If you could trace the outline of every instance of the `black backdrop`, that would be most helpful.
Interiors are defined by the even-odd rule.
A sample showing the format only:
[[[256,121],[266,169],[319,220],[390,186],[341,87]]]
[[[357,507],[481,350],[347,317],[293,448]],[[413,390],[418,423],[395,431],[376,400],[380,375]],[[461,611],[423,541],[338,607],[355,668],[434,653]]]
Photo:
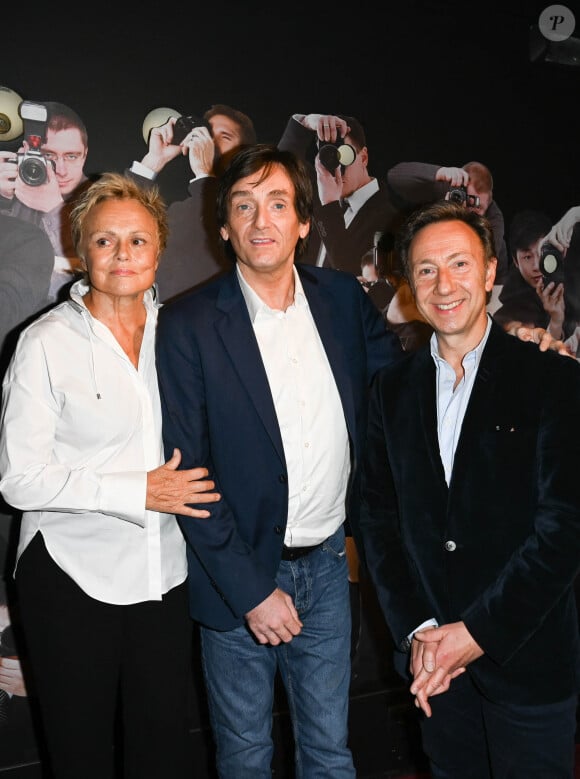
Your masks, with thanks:
[[[495,195],[508,225],[511,215],[521,208],[541,208],[556,221],[569,207],[579,204],[580,67],[551,64],[530,55],[530,30],[547,4],[534,2],[474,4],[457,0],[409,0],[372,9],[365,3],[354,3],[345,10],[329,2],[269,5],[221,2],[185,7],[170,3],[151,11],[66,4],[31,8],[11,5],[3,9],[0,82],[27,100],[56,100],[73,107],[86,122],[89,136],[88,174],[122,169],[146,152],[141,126],[148,111],[165,105],[184,113],[200,114],[213,103],[227,103],[252,116],[259,140],[277,142],[291,113],[342,113],[357,116],[366,128],[371,173],[381,177],[391,165],[406,159],[459,166],[474,158],[486,164],[494,173]],[[167,200],[184,199],[189,174],[185,159],[169,164],[158,179]],[[368,635],[362,647],[367,671],[356,683],[363,687],[389,683],[389,672]],[[27,726],[20,731],[19,757],[35,751],[26,741]],[[194,720],[203,725],[203,705],[196,699]],[[0,769],[10,763],[5,745],[0,744]],[[568,1],[569,6],[580,25],[580,7]],[[18,141],[0,143],[0,148],[18,149]]]
[[[548,2],[467,3],[460,0],[406,0],[398,4],[355,3],[345,10],[328,1],[274,5],[226,2],[179,6],[169,3],[150,12],[122,9],[89,11],[65,3],[27,16],[27,7],[20,7],[9,25],[3,23],[0,83],[28,100],[57,100],[75,108],[88,125],[89,139],[88,174],[123,168],[134,158],[140,159],[146,150],[141,131],[143,119],[152,108],[166,105],[180,112],[198,114],[214,103],[225,102],[248,113],[255,122],[259,140],[276,142],[292,112],[345,113],[359,117],[367,131],[371,173],[381,176],[394,163],[408,159],[458,166],[474,158],[485,163],[494,173],[496,198],[507,220],[520,207],[542,208],[555,220],[579,200],[580,68],[554,64],[530,58],[530,31]],[[160,182],[168,200],[184,198],[188,171],[178,160],[164,170]],[[567,3],[580,26],[578,0]]]

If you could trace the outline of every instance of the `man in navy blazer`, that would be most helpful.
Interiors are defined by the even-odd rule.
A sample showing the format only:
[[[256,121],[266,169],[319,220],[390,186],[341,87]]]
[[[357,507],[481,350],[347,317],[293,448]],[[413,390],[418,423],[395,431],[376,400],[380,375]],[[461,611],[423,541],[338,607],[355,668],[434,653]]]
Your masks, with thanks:
[[[576,712],[580,682],[580,647],[574,589],[580,558],[580,367],[575,359],[545,353],[508,335],[486,313],[486,297],[494,283],[496,262],[490,223],[472,211],[450,203],[430,205],[410,218],[398,235],[398,252],[419,309],[435,330],[430,344],[377,374],[371,393],[368,441],[362,476],[363,501],[360,524],[368,566],[397,648],[399,672],[412,674],[411,691],[422,711],[423,744],[434,779],[573,779]]]
[[[271,776],[274,677],[278,668],[286,687],[295,730],[297,770],[305,776],[355,777],[353,762],[347,743],[347,717],[350,670],[350,618],[344,520],[348,517],[355,531],[358,506],[358,464],[362,456],[370,380],[378,368],[402,357],[397,337],[385,330],[382,318],[352,274],[293,263],[309,237],[313,193],[307,165],[290,152],[262,145],[240,152],[220,180],[217,209],[222,239],[236,261],[232,272],[161,308],[158,327],[158,367],[164,416],[164,439],[168,451],[181,448],[183,468],[190,462],[206,465],[222,496],[208,521],[195,523],[179,518],[188,542],[191,616],[201,624],[202,653],[219,776],[241,778]]]

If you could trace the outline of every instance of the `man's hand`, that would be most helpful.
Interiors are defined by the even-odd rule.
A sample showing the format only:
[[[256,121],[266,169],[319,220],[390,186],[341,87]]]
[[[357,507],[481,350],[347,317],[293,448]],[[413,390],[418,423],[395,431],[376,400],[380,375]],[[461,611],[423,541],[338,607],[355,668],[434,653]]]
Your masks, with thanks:
[[[23,697],[27,696],[26,688],[19,659],[16,657],[0,657],[0,688],[12,695]]]
[[[213,175],[213,170],[216,151],[216,145],[208,129],[203,126],[196,126],[184,139],[181,147],[183,155],[188,155],[190,167],[197,178]]]
[[[196,468],[184,470],[177,470],[181,460],[181,453],[179,449],[174,449],[173,456],[163,465],[147,473],[147,485],[146,508],[150,510],[199,518],[206,518],[210,516],[210,512],[206,510],[195,509],[187,505],[191,503],[209,503],[218,501],[221,497],[220,493],[210,492],[216,486],[212,480],[203,480],[209,474],[206,468]]]
[[[451,187],[466,186],[469,180],[469,173],[462,168],[456,167],[440,167],[436,173],[435,178],[436,181],[447,181]]]
[[[550,282],[544,286],[543,281],[539,281],[536,287],[536,292],[540,299],[545,312],[549,315],[550,319],[547,330],[556,340],[563,336],[563,327],[565,316],[564,283],[557,284]]]
[[[533,327],[517,322],[512,322],[506,328],[506,332],[517,337],[523,341],[533,342],[539,345],[540,351],[546,351],[549,349],[553,350],[564,356],[575,357],[566,344],[561,340],[554,338],[546,329],[538,327]]]
[[[575,225],[580,219],[580,206],[570,208],[558,222],[552,227],[550,231],[543,239],[540,245],[540,249],[545,243],[549,243],[555,246],[565,255],[570,245],[573,230]]]
[[[150,131],[148,152],[140,162],[155,173],[159,173],[165,166],[169,162],[183,153],[182,147],[177,144],[173,144],[173,130],[177,117],[170,117],[164,125],[154,128]]]
[[[338,138],[343,138],[347,135],[350,128],[346,121],[334,115],[318,114],[312,113],[301,117],[300,121],[302,125],[311,130],[316,132],[318,137],[321,141],[325,141],[335,143]]]
[[[322,205],[326,205],[332,202],[339,201],[341,196],[343,184],[340,166],[338,166],[334,174],[330,173],[322,163],[317,155],[315,159],[315,167],[316,171],[319,197]]]
[[[416,697],[416,706],[421,708],[427,716],[431,717],[431,708],[428,702],[428,697],[447,691],[452,680],[465,671],[468,664],[483,655],[483,651],[470,634],[463,622],[458,622],[416,632],[413,641],[426,645],[422,648],[413,646],[413,660],[414,680],[409,691]]]
[[[278,645],[282,642],[287,643],[295,636],[301,632],[302,624],[291,597],[277,587],[272,594],[245,615],[249,627],[260,644]]]

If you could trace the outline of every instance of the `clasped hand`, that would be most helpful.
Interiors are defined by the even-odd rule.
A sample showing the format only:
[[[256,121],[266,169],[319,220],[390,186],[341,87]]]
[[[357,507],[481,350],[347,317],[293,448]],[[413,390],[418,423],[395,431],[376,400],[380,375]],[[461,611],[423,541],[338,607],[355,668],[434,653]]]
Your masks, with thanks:
[[[440,694],[448,690],[453,679],[465,672],[467,665],[482,655],[483,651],[470,634],[463,622],[458,622],[416,632],[412,641],[410,669],[414,678],[410,691],[415,697],[415,705],[423,710],[427,717],[431,716],[431,708],[428,700],[430,696]]]

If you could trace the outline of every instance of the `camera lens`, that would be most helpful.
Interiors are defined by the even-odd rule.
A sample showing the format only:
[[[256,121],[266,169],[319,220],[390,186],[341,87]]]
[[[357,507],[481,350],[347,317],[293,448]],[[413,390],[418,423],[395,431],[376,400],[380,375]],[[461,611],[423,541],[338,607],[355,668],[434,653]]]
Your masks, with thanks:
[[[319,158],[324,167],[333,174],[340,163],[339,153],[337,147],[331,144],[327,144],[319,148]]]
[[[19,170],[19,174],[24,183],[30,186],[39,186],[45,183],[47,179],[47,172],[46,165],[43,158],[39,157],[27,157],[20,163]]]
[[[543,261],[543,266],[545,274],[553,274],[557,269],[558,265],[558,261],[556,257],[553,253],[549,253],[544,256]]]
[[[465,204],[467,196],[466,191],[462,188],[454,188],[449,190],[448,199],[451,202],[461,205]]]
[[[354,149],[351,145],[347,144],[343,144],[338,147],[338,157],[341,165],[345,166],[349,166],[354,162],[356,157],[356,153]]]
[[[543,276],[544,285],[553,282],[557,284],[564,282],[564,265],[562,253],[552,244],[547,243],[542,246],[540,260],[540,270]]]

